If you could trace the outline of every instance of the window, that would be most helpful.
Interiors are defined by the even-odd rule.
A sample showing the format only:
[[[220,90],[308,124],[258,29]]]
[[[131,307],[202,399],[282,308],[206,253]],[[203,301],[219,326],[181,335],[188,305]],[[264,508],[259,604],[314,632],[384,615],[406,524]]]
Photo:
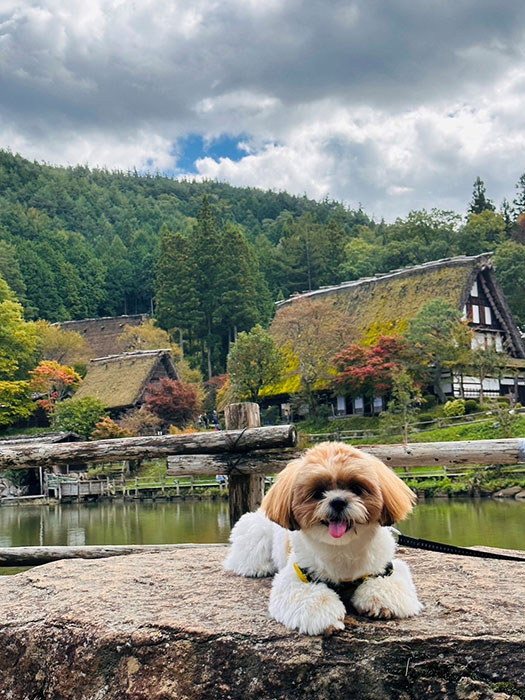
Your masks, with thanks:
[[[475,323],[479,323],[480,319],[479,306],[475,305],[472,306],[473,322]]]
[[[485,320],[485,324],[490,325],[492,324],[491,311],[490,307],[484,307]]]

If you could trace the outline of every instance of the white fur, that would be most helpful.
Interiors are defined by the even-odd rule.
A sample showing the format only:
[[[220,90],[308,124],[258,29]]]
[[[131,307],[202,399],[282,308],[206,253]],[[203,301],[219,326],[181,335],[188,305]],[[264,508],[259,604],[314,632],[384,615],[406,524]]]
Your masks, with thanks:
[[[344,629],[345,607],[337,594],[323,582],[303,583],[293,567],[294,562],[309,571],[311,576],[335,583],[345,580],[354,580],[368,574],[383,573],[388,562],[393,561],[395,571],[389,576],[366,579],[357,589],[352,598],[352,604],[359,613],[376,617],[406,617],[418,614],[422,608],[417,596],[408,566],[400,560],[394,560],[395,542],[389,528],[375,523],[358,523],[338,539],[333,538],[324,525],[318,524],[306,529],[290,532],[267,519],[262,510],[244,515],[235,525],[230,536],[231,548],[224,564],[225,568],[243,576],[267,576],[276,572],[270,596],[269,611],[272,617],[290,629],[312,635],[321,634],[329,629]]]

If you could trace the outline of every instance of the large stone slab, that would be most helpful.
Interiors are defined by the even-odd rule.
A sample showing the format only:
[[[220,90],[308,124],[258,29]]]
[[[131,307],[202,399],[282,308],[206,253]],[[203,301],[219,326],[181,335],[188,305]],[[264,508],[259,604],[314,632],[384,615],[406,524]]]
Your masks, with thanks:
[[[518,563],[465,558],[427,552],[401,551],[403,557],[411,564],[420,596],[426,607],[419,617],[407,620],[375,621],[349,615],[345,630],[330,637],[306,637],[289,631],[268,617],[267,606],[271,580],[245,580],[221,569],[224,547],[186,549],[164,554],[141,554],[94,561],[63,561],[42,566],[16,576],[0,578],[0,699],[141,699],[314,698],[318,699],[503,698],[523,696],[525,621],[524,609],[525,565]]]

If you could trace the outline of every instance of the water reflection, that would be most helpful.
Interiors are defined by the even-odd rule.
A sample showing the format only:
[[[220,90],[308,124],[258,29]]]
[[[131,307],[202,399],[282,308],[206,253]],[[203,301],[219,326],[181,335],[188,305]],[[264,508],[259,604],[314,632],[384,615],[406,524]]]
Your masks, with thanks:
[[[460,546],[470,546],[479,545],[515,549],[525,549],[525,503],[512,499],[493,500],[489,499],[433,499],[419,504],[406,522],[400,524],[399,529],[406,535],[439,541]]]
[[[164,544],[188,542],[203,543],[226,542],[229,534],[228,504],[224,501],[187,501],[178,503],[168,502],[107,502],[88,504],[67,504],[48,506],[18,506],[0,507],[0,543],[1,547],[41,545],[150,544]]]
[[[202,501],[177,502],[107,502],[87,504],[68,504],[49,506],[0,506],[0,546],[126,544],[164,544],[190,542],[201,543],[226,542],[230,533],[227,501]],[[482,545],[525,550],[525,504],[514,500],[454,500],[436,499],[419,504],[409,520],[401,524],[400,529],[408,535],[441,541],[461,546]]]

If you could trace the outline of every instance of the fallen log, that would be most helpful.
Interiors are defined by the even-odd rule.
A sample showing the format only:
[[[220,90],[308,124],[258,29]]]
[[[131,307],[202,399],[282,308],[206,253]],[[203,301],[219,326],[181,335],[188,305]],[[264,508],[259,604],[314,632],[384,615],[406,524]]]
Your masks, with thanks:
[[[87,462],[94,463],[107,463],[138,459],[148,459],[176,454],[222,453],[238,454],[257,449],[285,448],[295,446],[297,441],[297,433],[293,425],[282,425],[226,431],[206,432],[175,435],[151,436],[103,440],[98,441],[54,444],[29,444],[4,446],[0,444],[0,470],[83,464]]]
[[[293,448],[283,448],[285,449],[258,450],[243,454],[222,454],[180,455],[169,456],[167,462],[167,475],[176,477],[213,475],[220,474],[274,474],[280,471],[293,459],[299,456],[303,453]]]
[[[40,546],[6,547],[0,548],[0,567],[15,567],[36,566],[66,559],[97,559],[143,553],[164,553],[186,548],[202,548],[225,547],[225,544],[166,544],[164,545],[117,545],[65,546]]]
[[[446,465],[487,465],[496,464],[501,465],[516,464],[525,462],[525,439],[518,438],[484,440],[423,443],[411,443],[407,444],[358,446],[362,450],[375,456],[389,466],[394,467],[406,467]]]
[[[360,450],[375,456],[386,464],[392,467],[419,467],[445,465],[504,465],[525,463],[525,439],[500,439],[492,440],[466,441],[377,445],[359,446]],[[274,474],[280,472],[291,460],[300,456],[302,452],[296,449],[255,450],[243,455],[205,454],[197,456],[176,455],[168,457],[168,475],[179,476],[238,473],[247,474]]]

